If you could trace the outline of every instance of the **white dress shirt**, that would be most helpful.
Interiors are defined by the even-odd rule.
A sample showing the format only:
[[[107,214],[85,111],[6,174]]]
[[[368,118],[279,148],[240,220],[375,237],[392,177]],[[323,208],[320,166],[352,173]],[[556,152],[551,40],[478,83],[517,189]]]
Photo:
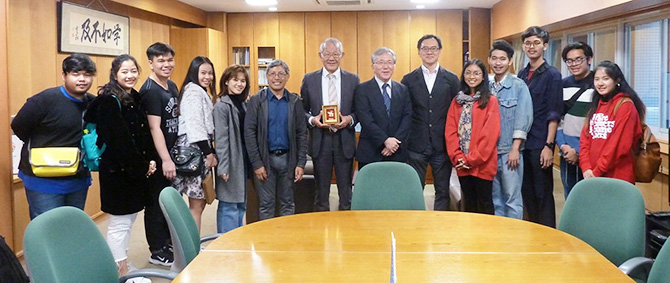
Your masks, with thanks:
[[[387,86],[387,92],[389,96],[389,98],[392,98],[392,80],[388,80],[390,81],[386,82]],[[384,93],[384,91],[382,87],[384,83],[382,80],[375,76],[375,79],[382,94]]]
[[[436,63],[435,69],[431,72],[422,63],[421,67],[423,74],[424,80],[426,84],[429,94],[433,92],[432,91],[436,78],[439,68],[439,63]]]
[[[324,67],[322,70],[322,99],[323,105],[330,105],[329,96],[329,86],[330,80],[328,77],[329,73]],[[333,78],[335,85],[337,96],[336,102],[337,100],[338,109],[340,108],[341,98],[341,72],[339,67],[333,74],[335,77]]]

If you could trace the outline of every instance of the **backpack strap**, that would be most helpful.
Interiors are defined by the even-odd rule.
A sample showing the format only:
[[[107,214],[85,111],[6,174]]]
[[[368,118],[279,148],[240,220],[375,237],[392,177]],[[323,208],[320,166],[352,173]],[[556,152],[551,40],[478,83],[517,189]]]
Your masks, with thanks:
[[[619,100],[615,106],[612,116],[614,117],[615,116],[618,109],[623,103],[628,102],[632,102],[632,100],[628,97],[624,97],[623,99]]]

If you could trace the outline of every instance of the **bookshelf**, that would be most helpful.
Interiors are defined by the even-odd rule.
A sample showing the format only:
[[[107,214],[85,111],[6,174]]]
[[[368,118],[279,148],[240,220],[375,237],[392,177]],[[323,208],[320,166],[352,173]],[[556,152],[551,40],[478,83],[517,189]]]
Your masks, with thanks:
[[[256,82],[257,82],[257,89],[261,89],[264,87],[268,86],[266,75],[267,66],[276,58],[276,50],[274,46],[258,46],[257,49],[257,74],[258,78]]]
[[[250,75],[250,80],[252,79],[251,66],[250,64],[251,60],[250,47],[248,46],[235,46],[233,47],[232,48],[232,56],[231,60],[233,64],[241,65],[241,66],[245,68],[246,72]]]

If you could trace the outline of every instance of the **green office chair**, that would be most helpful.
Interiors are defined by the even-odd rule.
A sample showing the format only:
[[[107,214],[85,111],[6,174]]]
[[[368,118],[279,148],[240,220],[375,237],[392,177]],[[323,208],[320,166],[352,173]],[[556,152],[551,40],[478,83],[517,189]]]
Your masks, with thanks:
[[[655,260],[643,257],[638,257],[627,261],[618,268],[625,273],[631,275],[631,274],[642,275],[642,279],[635,278],[637,282],[658,283],[665,283],[670,282],[670,245],[667,240],[659,252]],[[648,275],[645,281],[644,275]]]
[[[24,238],[24,253],[26,262],[32,282],[40,283],[45,282],[124,282],[131,277],[157,277],[173,280],[178,273],[155,269],[146,269],[133,271],[120,278],[117,269],[112,253],[99,229],[87,214],[81,210],[70,206],[65,206],[50,210],[40,215],[30,222],[26,230]]]
[[[419,177],[415,170],[410,166],[404,163],[390,162],[377,162],[368,164],[359,171],[356,176],[351,206],[351,210],[426,210],[425,202]]]
[[[600,253],[617,266],[632,258],[643,256],[645,239],[645,210],[644,201],[640,192],[634,185],[621,180],[609,178],[589,178],[578,182],[574,187],[565,203],[559,223],[558,229],[579,238],[593,247]]]
[[[173,246],[174,256],[174,261],[171,270],[177,272],[181,272],[199,253],[201,243],[212,240],[217,238],[221,234],[216,234],[200,238],[198,229],[194,219],[190,211],[182,197],[177,190],[172,187],[167,187],[161,191],[159,198],[159,204],[167,222],[170,233]]]

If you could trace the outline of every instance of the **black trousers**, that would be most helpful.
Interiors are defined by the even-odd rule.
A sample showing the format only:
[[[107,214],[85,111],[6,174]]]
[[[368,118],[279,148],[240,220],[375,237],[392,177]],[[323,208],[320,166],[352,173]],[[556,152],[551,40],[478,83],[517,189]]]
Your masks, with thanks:
[[[492,186],[493,182],[473,176],[459,176],[459,181],[461,186],[464,208],[465,212],[474,212],[494,215],[494,209],[492,197]]]
[[[321,149],[318,157],[313,157],[314,173],[316,186],[315,211],[330,211],[329,201],[330,189],[333,167],[335,168],[336,180],[339,198],[339,205],[338,210],[349,210],[351,205],[352,189],[353,158],[349,159],[345,157],[342,148],[340,138],[340,134],[324,130],[321,143]]]
[[[171,182],[164,177],[161,169],[161,165],[157,165],[158,170],[149,179],[149,198],[145,207],[144,217],[145,229],[145,235],[149,245],[149,249],[153,254],[161,250],[165,246],[171,243],[170,232],[165,218],[159,206],[159,196],[161,191],[166,187],[171,185]]]
[[[413,167],[419,176],[422,186],[424,189],[428,163],[430,164],[433,175],[434,185],[435,191],[434,210],[439,211],[448,211],[450,204],[450,191],[449,187],[452,169],[452,165],[446,152],[439,152],[434,150],[434,149],[427,140],[428,144],[424,152],[418,153],[419,152],[408,151],[408,164]]]
[[[555,203],[553,195],[553,166],[543,169],[540,163],[540,156],[543,149],[526,149],[522,152],[524,160],[524,168],[522,188],[522,195],[524,206],[524,210],[527,212],[528,220],[532,222],[555,228],[556,226]]]

